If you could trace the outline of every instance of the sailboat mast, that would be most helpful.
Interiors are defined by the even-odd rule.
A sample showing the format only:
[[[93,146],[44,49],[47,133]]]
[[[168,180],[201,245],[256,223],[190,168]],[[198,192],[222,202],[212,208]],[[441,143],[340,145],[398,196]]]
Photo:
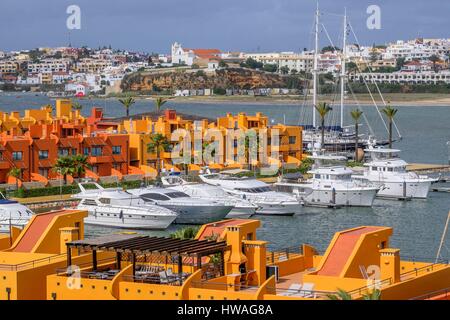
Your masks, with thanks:
[[[341,61],[341,81],[340,110],[340,127],[343,128],[344,118],[344,104],[345,88],[346,66],[346,53],[347,31],[347,19],[346,8],[345,11],[344,17],[343,40],[342,54]]]
[[[317,82],[318,70],[318,61],[319,39],[319,5],[317,1],[317,5],[315,17],[315,44],[314,55],[313,76],[313,127],[316,128],[316,111],[315,107],[317,106]]]

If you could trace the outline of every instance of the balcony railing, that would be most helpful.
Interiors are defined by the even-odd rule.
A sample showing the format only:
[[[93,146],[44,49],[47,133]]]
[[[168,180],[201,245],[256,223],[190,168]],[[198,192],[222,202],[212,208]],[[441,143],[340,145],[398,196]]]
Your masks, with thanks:
[[[446,288],[424,294],[410,299],[411,300],[425,300],[430,299],[434,297],[443,296],[445,295],[446,299],[444,300],[450,300],[450,287],[448,288]]]
[[[371,284],[349,291],[348,292],[348,293],[352,298],[357,297],[361,297],[361,296],[370,292],[375,289],[380,289],[386,286],[388,286],[392,284],[392,278],[386,278],[388,279],[380,280],[373,280],[373,284]]]
[[[58,260],[63,261],[65,260],[66,254],[58,254],[60,255],[56,255],[45,258],[35,260],[18,264],[0,264],[0,270],[9,271],[18,271],[22,270],[36,267],[44,265],[49,264]]]
[[[303,255],[303,248],[300,244],[299,246],[294,246],[282,249],[279,249],[269,252],[266,253],[266,263],[269,264],[273,264],[279,262],[285,261]]]

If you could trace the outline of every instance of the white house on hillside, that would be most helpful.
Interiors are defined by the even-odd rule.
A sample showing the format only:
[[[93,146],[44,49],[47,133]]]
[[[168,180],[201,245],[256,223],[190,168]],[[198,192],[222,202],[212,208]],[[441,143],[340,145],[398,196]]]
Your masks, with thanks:
[[[174,64],[183,64],[183,63],[189,66],[190,66],[194,63],[195,55],[192,51],[185,51],[182,47],[178,42],[175,42],[172,46],[171,50],[172,62]]]

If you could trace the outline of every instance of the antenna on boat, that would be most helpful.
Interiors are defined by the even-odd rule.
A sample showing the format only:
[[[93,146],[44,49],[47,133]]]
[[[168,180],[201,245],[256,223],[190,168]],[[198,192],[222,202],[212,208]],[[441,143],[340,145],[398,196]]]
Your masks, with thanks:
[[[343,40],[342,54],[341,63],[341,86],[340,107],[340,124],[341,128],[343,128],[344,116],[344,104],[345,88],[346,66],[346,52],[347,30],[347,14],[346,7],[344,11],[344,15]]]
[[[316,128],[316,115],[317,95],[318,65],[318,61],[319,39],[319,3],[317,0],[317,4],[315,16],[315,45],[314,56],[313,77],[313,128]]]
[[[435,263],[437,263],[439,259],[442,247],[444,243],[445,238],[447,231],[450,218],[450,211],[449,211],[446,222],[443,233],[441,239],[437,254],[436,256]]]

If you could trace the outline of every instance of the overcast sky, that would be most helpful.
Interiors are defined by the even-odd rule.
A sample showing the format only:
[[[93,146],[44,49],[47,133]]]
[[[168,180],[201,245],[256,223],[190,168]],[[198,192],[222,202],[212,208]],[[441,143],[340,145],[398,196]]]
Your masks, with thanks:
[[[172,42],[179,41],[186,47],[218,48],[223,50],[264,51],[280,51],[299,50],[312,47],[312,29],[315,4],[313,0],[157,0],[0,0],[0,50],[15,50],[49,46],[60,46],[67,45],[69,41],[69,33],[65,23],[68,17],[66,10],[68,6],[74,4],[81,8],[81,30],[72,30],[70,34],[72,45],[96,47],[110,44],[115,48],[127,49],[139,51],[168,53]],[[411,39],[418,36],[439,38],[450,37],[450,0],[321,0],[320,5],[323,15],[322,19],[330,36],[337,46],[339,31],[342,27],[342,14],[346,6],[349,18],[361,43],[370,45],[374,43],[380,44],[399,39]],[[369,30],[366,26],[367,6],[377,4],[381,10],[381,30]],[[329,44],[326,34],[322,32],[321,46]]]

